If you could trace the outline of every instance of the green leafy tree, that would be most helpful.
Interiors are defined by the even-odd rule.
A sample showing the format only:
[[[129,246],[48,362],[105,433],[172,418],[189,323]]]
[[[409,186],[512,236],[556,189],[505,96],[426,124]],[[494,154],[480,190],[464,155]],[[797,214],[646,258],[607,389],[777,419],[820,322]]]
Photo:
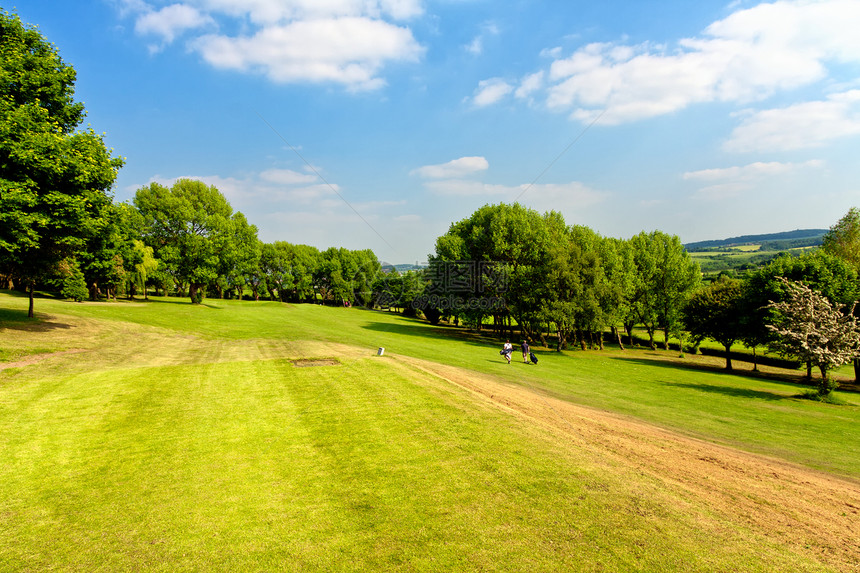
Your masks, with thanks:
[[[266,289],[272,299],[276,298],[282,302],[286,302],[293,285],[293,278],[290,257],[290,250],[293,246],[283,240],[268,244],[263,244],[261,250],[260,267],[265,278]]]
[[[839,257],[848,263],[860,276],[860,210],[853,206],[824,236],[822,244],[822,250],[829,254]],[[855,382],[860,382],[860,357],[853,359]]]
[[[766,327],[771,324],[777,319],[775,309],[770,306],[770,302],[781,302],[787,299],[788,293],[782,278],[802,282],[825,297],[833,304],[849,305],[860,297],[857,273],[851,265],[841,258],[821,250],[797,257],[782,255],[748,276],[744,285],[743,314],[745,318],[745,330],[742,338],[749,347],[768,346],[775,338],[774,332]],[[807,363],[807,372],[810,377],[813,363]]]
[[[88,294],[88,290],[84,276],[76,261],[72,259],[64,262],[61,266],[61,272],[62,278],[60,279],[61,295],[66,298],[69,298],[77,302],[81,302],[87,298]]]
[[[654,231],[650,233],[641,232],[630,240],[636,271],[635,285],[630,303],[631,313],[645,328],[649,336],[649,344],[652,349],[657,348],[654,339],[655,332],[660,328],[664,331],[666,348],[668,348],[669,332],[674,329],[681,318],[681,311],[688,297],[700,285],[701,275],[698,265],[688,254],[677,236],[671,236],[660,231]]]
[[[840,257],[851,265],[860,274],[860,209],[853,207],[825,234],[822,243],[822,249],[829,254]]]
[[[144,298],[148,300],[147,284],[150,278],[154,276],[158,269],[159,265],[158,259],[154,257],[154,253],[153,248],[144,244],[142,240],[134,239],[132,243],[135,256],[133,260],[135,261],[131,269],[127,274],[127,279],[129,282],[128,291],[131,297],[136,291],[140,291],[144,293]]]
[[[373,251],[369,249],[353,251],[353,257],[357,265],[357,269],[352,279],[353,296],[356,303],[365,307],[369,307],[373,304],[374,294],[374,286],[381,271],[381,264]],[[410,308],[412,302],[417,295],[409,293],[409,302]],[[410,289],[414,286],[410,284]]]
[[[215,281],[219,275],[219,246],[223,245],[230,232],[230,222],[233,212],[227,200],[216,187],[191,179],[178,179],[170,189],[155,182],[138,190],[133,201],[144,217],[144,240],[154,248],[156,255],[162,262],[166,271],[177,285],[189,285],[188,294],[193,303],[200,303],[204,296],[203,287]]]
[[[724,346],[727,371],[732,369],[731,346],[742,337],[745,327],[742,305],[743,299],[743,283],[737,279],[723,278],[694,292],[683,309],[683,324],[693,338],[693,344],[698,346],[704,338],[709,338]]]
[[[142,219],[139,212],[131,205],[124,203],[113,203],[105,209],[104,222],[100,232],[88,240],[78,258],[90,292],[90,298],[96,301],[98,292],[102,291],[108,298],[112,295],[116,298],[117,291],[126,287],[135,268],[142,260],[143,253],[135,247],[134,241],[141,238]]]
[[[767,327],[779,336],[769,344],[772,349],[784,355],[793,356],[817,366],[821,374],[818,390],[820,396],[828,396],[839,384],[829,376],[831,370],[854,359],[860,348],[860,329],[853,314],[854,303],[846,313],[843,305],[834,305],[824,296],[802,283],[780,278],[787,291],[787,298],[783,301],[770,303],[769,307],[776,311],[774,322]]]
[[[452,224],[447,233],[437,239],[435,254],[429,257],[431,282],[428,293],[446,302],[457,302],[442,310],[462,318],[474,328],[480,328],[486,316],[492,314],[494,327],[500,335],[508,330],[511,316],[521,326],[526,336],[530,336],[533,322],[538,319],[544,297],[542,293],[544,273],[549,268],[550,252],[550,220],[561,221],[559,236],[564,233],[563,219],[557,214],[542,215],[518,204],[485,205],[468,218]]]
[[[218,277],[214,284],[219,295],[222,299],[224,288],[236,293],[236,297],[241,299],[244,287],[248,284],[247,279],[260,264],[261,251],[259,241],[257,237],[257,227],[248,223],[246,217],[240,211],[233,214],[227,223],[225,232],[218,234],[215,240],[215,249],[218,260],[217,271]]]
[[[604,238],[599,246],[601,259],[603,263],[606,280],[606,285],[601,296],[601,304],[607,325],[609,326],[618,345],[623,350],[621,335],[625,317],[631,314],[629,305],[634,291],[635,279],[635,268],[629,243],[620,239],[610,238]],[[632,337],[632,325],[630,334]]]
[[[123,160],[112,157],[102,138],[91,129],[76,132],[85,115],[83,104],[74,101],[75,70],[61,59],[55,46],[51,44],[34,28],[24,25],[16,15],[0,11],[0,269],[24,283],[30,295],[29,316],[33,317],[33,295],[36,283],[54,274],[60,262],[84,249],[86,241],[100,232],[105,223],[105,212],[112,200],[110,192]]]

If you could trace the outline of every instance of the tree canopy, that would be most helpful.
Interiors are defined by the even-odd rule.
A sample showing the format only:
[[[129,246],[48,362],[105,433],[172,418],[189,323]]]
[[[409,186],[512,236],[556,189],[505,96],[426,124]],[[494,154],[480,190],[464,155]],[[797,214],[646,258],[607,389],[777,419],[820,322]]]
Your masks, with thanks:
[[[830,370],[851,361],[857,354],[860,347],[860,329],[853,314],[854,304],[845,313],[843,305],[833,304],[824,296],[801,282],[780,278],[787,291],[787,299],[768,305],[777,311],[774,321],[766,326],[778,335],[770,344],[771,348],[780,353],[797,357],[818,367],[822,375],[818,393],[824,397],[838,386],[829,375]]]
[[[148,244],[154,248],[156,255],[163,263],[166,271],[178,285],[188,285],[188,293],[193,303],[201,302],[203,295],[201,289],[218,278],[218,269],[230,239],[233,210],[226,199],[217,188],[196,180],[179,179],[169,188],[154,182],[138,190],[133,201],[144,217],[144,237]]]
[[[87,239],[99,234],[107,224],[107,213],[112,201],[110,191],[123,160],[113,157],[100,136],[91,129],[76,131],[85,116],[83,104],[74,101],[75,70],[61,59],[55,46],[49,43],[35,28],[24,25],[17,16],[2,12],[0,16],[0,267],[27,285],[31,298],[29,316],[33,315],[32,296],[36,281],[55,271],[60,263],[83,249]]]

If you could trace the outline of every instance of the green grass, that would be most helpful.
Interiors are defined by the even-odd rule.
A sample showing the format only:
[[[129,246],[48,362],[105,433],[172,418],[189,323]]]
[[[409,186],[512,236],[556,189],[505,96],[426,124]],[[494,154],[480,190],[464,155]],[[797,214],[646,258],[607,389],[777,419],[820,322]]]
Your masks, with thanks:
[[[860,476],[857,424],[860,413],[855,395],[839,393],[848,405],[836,406],[791,398],[801,391],[794,385],[657,362],[650,351],[539,352],[540,365],[504,364],[494,343],[451,327],[434,327],[387,313],[306,305],[212,301],[198,307],[174,299],[112,304],[79,304],[37,299],[38,321],[21,320],[27,299],[0,293],[0,333],[4,350],[22,356],[35,349],[62,352],[30,365],[0,372],[0,570],[161,570],[424,571],[447,570],[532,571],[811,571],[828,570],[809,555],[798,554],[686,501],[645,475],[606,466],[595,453],[574,449],[554,435],[479,400],[458,387],[375,352],[405,355],[454,365],[576,402],[622,413],[717,442],[731,444],[853,477]],[[290,359],[337,357],[336,365],[299,368]]]

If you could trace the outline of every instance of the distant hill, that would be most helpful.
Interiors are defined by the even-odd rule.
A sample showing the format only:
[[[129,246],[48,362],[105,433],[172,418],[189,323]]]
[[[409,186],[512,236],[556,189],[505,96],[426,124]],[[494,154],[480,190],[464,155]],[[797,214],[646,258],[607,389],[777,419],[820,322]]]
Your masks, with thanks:
[[[398,273],[401,273],[412,270],[420,270],[428,266],[425,264],[392,264],[384,262],[381,265],[382,270],[385,272],[390,272],[395,269]]]
[[[761,244],[761,251],[783,250],[787,249],[820,245],[824,235],[829,231],[825,229],[804,229],[777,233],[754,235],[748,235],[718,240],[701,241],[686,244],[685,247],[688,252],[697,252],[734,247],[753,244]]]

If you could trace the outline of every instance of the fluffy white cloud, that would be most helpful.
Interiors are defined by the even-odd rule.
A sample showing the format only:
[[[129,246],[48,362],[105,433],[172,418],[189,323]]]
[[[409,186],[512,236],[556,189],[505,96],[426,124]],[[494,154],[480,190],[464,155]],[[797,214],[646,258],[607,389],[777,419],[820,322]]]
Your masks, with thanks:
[[[174,4],[155,11],[147,11],[138,17],[135,24],[135,32],[142,35],[157,35],[166,43],[170,43],[180,34],[185,31],[213,24],[214,20],[209,16],[186,4]]]
[[[569,112],[573,118],[588,122],[604,109],[603,123],[616,124],[669,113],[699,102],[748,102],[761,100],[777,92],[811,84],[828,76],[828,64],[860,64],[860,35],[856,31],[856,24],[860,19],[860,3],[856,0],[781,0],[738,11],[706,28],[700,36],[680,40],[674,48],[646,43],[633,46],[614,43],[595,43],[584,46],[565,58],[560,58],[558,47],[541,53],[554,58],[547,72],[546,104],[549,108]],[[488,80],[477,88],[483,106],[496,103],[511,91],[499,80]],[[526,93],[533,93],[532,85],[524,82],[521,89]]]
[[[831,95],[826,100],[801,103],[782,108],[759,111],[748,116],[733,131],[729,140],[725,143],[724,148],[729,151],[741,152],[764,151],[781,151],[820,147],[834,139],[860,134],[860,89]]]
[[[381,70],[390,62],[415,62],[423,55],[424,49],[415,39],[410,29],[398,23],[420,15],[423,11],[421,0],[191,0],[156,10],[144,0],[118,0],[121,15],[135,15],[135,30],[138,35],[158,35],[163,43],[149,48],[157,52],[185,31],[222,24],[222,29],[228,29],[239,23],[240,34],[213,33],[194,37],[187,45],[215,67],[249,73],[262,73],[275,82],[333,82],[345,85],[351,91],[371,90],[384,86]]]
[[[354,90],[376,89],[385,83],[377,74],[388,61],[416,61],[423,52],[409,30],[383,21],[366,18],[351,17],[334,19],[297,21],[284,25],[267,27],[253,35],[234,38],[222,35],[207,35],[199,38],[191,45],[206,61],[216,67],[248,72],[260,71],[277,83],[301,81],[342,83]]]
[[[471,174],[487,170],[489,167],[488,161],[483,157],[477,156],[459,158],[443,164],[423,166],[412,171],[410,174],[428,178],[438,179],[447,178],[459,178]]]
[[[256,24],[267,25],[282,23],[294,20],[325,18],[350,17],[366,16],[375,19],[387,17],[397,20],[406,20],[421,15],[423,11],[422,2],[418,0],[197,0],[206,9],[238,17],[246,17]]]
[[[481,81],[471,101],[477,106],[482,107],[494,104],[500,100],[515,89],[508,83],[500,78],[493,78]]]

